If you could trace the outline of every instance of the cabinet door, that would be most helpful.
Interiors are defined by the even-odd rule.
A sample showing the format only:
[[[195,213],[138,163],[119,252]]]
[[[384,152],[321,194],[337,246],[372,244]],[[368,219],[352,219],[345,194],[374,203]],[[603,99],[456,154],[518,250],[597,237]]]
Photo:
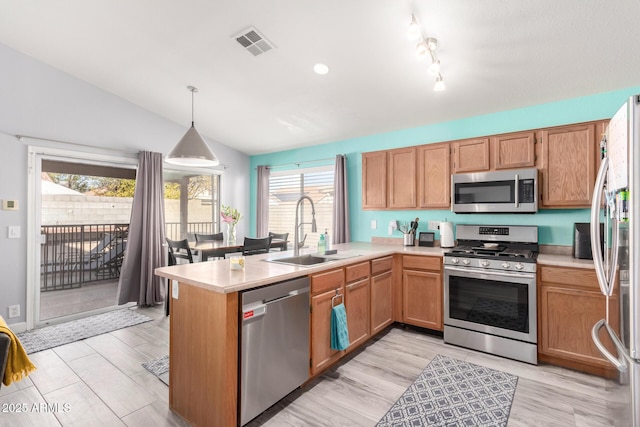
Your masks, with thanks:
[[[439,331],[443,331],[443,319],[442,308],[443,304],[442,285],[442,275],[439,273],[409,270],[403,270],[403,322],[414,325]]]
[[[393,209],[408,208],[416,208],[417,193],[416,190],[416,167],[415,148],[404,148],[402,149],[390,150],[388,153],[388,207]]]
[[[542,158],[542,197],[541,206],[546,207],[590,207],[593,188],[595,181],[595,125],[591,123],[541,130]]]
[[[535,166],[535,131],[529,131],[523,132],[500,135],[491,138],[491,148],[493,152],[494,166],[495,169],[505,169],[531,167]]]
[[[442,144],[434,144],[418,147],[417,151],[418,161],[418,206],[421,208],[434,209],[449,208],[451,203],[450,196],[451,175],[450,168],[450,147],[448,143]]]
[[[379,152],[362,153],[362,205],[363,209],[378,209],[387,207],[387,151],[377,151]]]
[[[347,351],[351,351],[366,341],[370,335],[370,291],[369,278],[363,279],[345,286],[345,306],[347,317],[350,344]]]
[[[453,173],[471,172],[480,171],[486,171],[490,169],[490,161],[489,138],[478,138],[454,142],[452,143],[453,155]]]
[[[540,289],[539,353],[602,368],[611,368],[610,364],[601,354],[593,342],[591,336],[591,330],[594,324],[605,317],[606,298],[598,291],[588,291],[557,286],[550,286],[542,285]],[[615,325],[619,324],[619,312],[615,310],[610,315],[610,324]],[[612,353],[616,353],[610,340],[604,338],[602,333],[601,338]],[[610,302],[610,307],[617,306],[618,300],[615,295]]]
[[[311,375],[315,375],[333,363],[340,358],[343,352],[331,349],[330,344],[331,344],[330,323],[332,308],[332,299],[336,294],[336,290],[331,290],[311,297]],[[342,288],[338,288],[338,292],[342,293]]]
[[[372,276],[371,281],[371,335],[374,335],[393,322],[392,291],[392,270],[384,273]]]

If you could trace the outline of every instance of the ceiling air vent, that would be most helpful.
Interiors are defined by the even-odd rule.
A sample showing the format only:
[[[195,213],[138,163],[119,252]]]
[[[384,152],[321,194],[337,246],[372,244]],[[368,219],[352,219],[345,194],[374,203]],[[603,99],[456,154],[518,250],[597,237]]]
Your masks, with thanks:
[[[269,41],[254,27],[250,27],[236,35],[233,36],[240,45],[255,56],[257,56],[274,48],[275,46]]]

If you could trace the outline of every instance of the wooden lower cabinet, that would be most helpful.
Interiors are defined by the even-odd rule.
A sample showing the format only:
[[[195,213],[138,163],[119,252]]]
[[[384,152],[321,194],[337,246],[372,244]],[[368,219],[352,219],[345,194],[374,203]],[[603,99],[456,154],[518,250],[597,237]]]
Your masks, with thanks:
[[[443,277],[441,271],[442,267],[441,258],[436,257],[405,255],[403,259],[402,302],[402,319],[404,323],[439,331],[443,331]]]
[[[392,273],[393,257],[391,256],[372,261],[371,294],[371,336],[375,335],[393,322],[393,278]]]
[[[605,317],[606,301],[599,288],[594,270],[563,267],[539,266],[538,301],[538,357],[540,361],[554,364],[602,376],[615,377],[617,371],[601,354],[592,341],[591,331],[594,324]],[[610,298],[610,323],[617,332],[619,323],[619,298],[617,294]],[[603,332],[600,337],[603,343],[615,354],[613,344]]]
[[[350,344],[347,351],[351,351],[367,341],[370,336],[370,285],[369,276],[367,278],[345,285],[345,305],[347,316],[348,327]]]
[[[345,303],[350,343],[347,352],[352,351],[368,340],[370,336],[370,262],[368,261],[345,267]]]
[[[344,286],[345,278],[343,268],[311,275],[311,305],[310,309],[311,313],[310,350],[311,359],[310,364],[310,373],[312,376],[317,374],[332,364],[340,358],[344,352],[331,349],[331,336],[330,323],[333,304],[332,306],[333,297],[339,294],[344,298]]]
[[[331,349],[330,345],[331,339],[330,323],[332,308],[332,298],[336,295],[336,291],[343,295],[343,286],[311,297],[311,334],[312,339],[311,344],[311,376],[315,375],[331,365],[341,357],[343,352]]]
[[[316,376],[349,352],[354,350],[364,343],[372,336],[393,322],[393,261],[394,257],[390,256],[355,264],[321,273],[311,275],[311,302],[310,377]],[[331,315],[333,307],[333,299],[337,294],[342,295],[344,299],[335,301],[336,305],[341,301],[345,304],[349,334],[350,346],[344,351],[331,350]]]

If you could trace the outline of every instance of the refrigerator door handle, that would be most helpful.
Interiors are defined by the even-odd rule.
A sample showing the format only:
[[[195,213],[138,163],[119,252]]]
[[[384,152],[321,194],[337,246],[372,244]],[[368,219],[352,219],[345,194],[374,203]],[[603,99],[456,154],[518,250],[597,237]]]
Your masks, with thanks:
[[[598,281],[602,294],[609,295],[609,284],[607,280],[603,262],[602,248],[600,238],[600,208],[606,175],[608,170],[609,159],[606,157],[602,159],[600,168],[596,180],[593,192],[591,214],[591,220],[590,224],[591,230],[591,242],[594,265]]]
[[[612,252],[609,259],[609,266],[610,268],[608,278],[608,283],[609,283],[607,296],[612,296],[614,291],[616,274],[617,270],[618,262],[619,249],[618,244],[619,228],[619,223],[616,218],[612,218],[613,223],[612,240],[611,246],[612,248]]]
[[[601,353],[606,358],[621,372],[626,372],[628,368],[627,360],[629,356],[627,356],[626,351],[623,345],[620,341],[615,333],[606,322],[604,319],[602,319],[596,323],[592,329],[591,333],[593,342]],[[619,357],[616,357],[609,352],[600,340],[598,334],[601,328],[604,327],[614,344]]]

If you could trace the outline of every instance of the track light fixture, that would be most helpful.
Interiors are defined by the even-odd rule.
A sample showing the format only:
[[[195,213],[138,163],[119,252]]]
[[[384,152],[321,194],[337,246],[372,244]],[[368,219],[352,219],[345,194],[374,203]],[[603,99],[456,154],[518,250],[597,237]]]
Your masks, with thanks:
[[[417,40],[421,35],[421,31],[420,27],[417,22],[415,15],[412,12],[412,17],[407,34],[410,40]]]
[[[411,18],[411,22],[409,26],[408,34],[411,39],[421,38],[420,42],[416,44],[416,57],[420,60],[430,57],[431,59],[431,63],[428,68],[428,72],[432,75],[436,76],[436,82],[434,87],[434,91],[441,91],[445,89],[445,87],[441,73],[441,64],[439,59],[437,58],[436,51],[438,47],[438,43],[437,39],[430,37],[426,38],[422,35],[422,31],[413,12]]]

